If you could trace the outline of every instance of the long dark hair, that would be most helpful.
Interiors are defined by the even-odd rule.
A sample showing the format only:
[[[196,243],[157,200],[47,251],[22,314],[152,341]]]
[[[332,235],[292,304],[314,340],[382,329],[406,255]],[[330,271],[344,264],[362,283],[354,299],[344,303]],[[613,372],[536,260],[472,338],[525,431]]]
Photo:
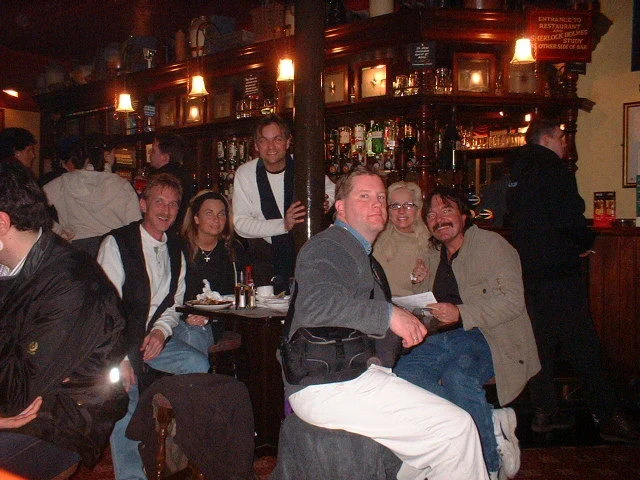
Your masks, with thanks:
[[[432,201],[434,197],[439,196],[445,205],[456,205],[458,208],[461,214],[466,215],[465,223],[462,230],[465,231],[472,226],[473,220],[470,208],[465,198],[455,190],[444,186],[436,186],[427,196],[425,202],[425,210],[428,213]],[[439,249],[442,243],[432,235],[429,240],[435,248]]]
[[[220,236],[224,243],[229,253],[231,260],[235,262],[235,250],[233,247],[233,230],[230,215],[230,210],[228,200],[222,195],[212,190],[201,190],[191,199],[182,226],[181,233],[186,241],[191,261],[195,259],[199,248],[196,242],[198,231],[198,226],[193,218],[198,215],[203,203],[207,200],[219,200],[224,204],[226,215],[225,226]]]

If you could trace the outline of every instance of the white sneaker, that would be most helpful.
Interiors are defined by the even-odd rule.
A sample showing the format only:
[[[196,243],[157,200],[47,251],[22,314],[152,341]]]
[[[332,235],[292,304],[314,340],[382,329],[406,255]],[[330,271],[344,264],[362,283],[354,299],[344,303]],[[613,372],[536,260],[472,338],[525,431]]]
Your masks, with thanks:
[[[508,478],[505,472],[504,473],[504,468],[500,468],[499,471],[493,472],[489,472],[489,480],[507,480]]]
[[[517,423],[516,415],[512,408],[493,409],[493,415],[494,433],[496,437],[497,445],[497,449],[500,456],[501,462],[500,474],[504,474],[509,479],[514,477],[520,469],[520,455],[519,442],[515,434]]]

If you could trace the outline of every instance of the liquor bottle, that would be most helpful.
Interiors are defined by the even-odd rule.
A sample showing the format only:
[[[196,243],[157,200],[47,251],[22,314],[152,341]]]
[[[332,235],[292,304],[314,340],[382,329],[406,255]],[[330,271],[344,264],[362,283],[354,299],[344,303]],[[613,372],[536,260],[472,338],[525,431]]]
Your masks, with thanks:
[[[461,162],[462,158],[461,153],[459,150],[461,139],[456,126],[456,107],[452,106],[451,120],[446,127],[443,134],[443,144],[440,157],[441,168],[447,170],[457,170],[461,168]]]
[[[396,147],[397,138],[398,134],[398,122],[393,119],[389,119],[384,122],[384,140],[385,150],[388,152],[393,152]]]
[[[216,143],[216,159],[218,166],[218,170],[221,176],[224,171],[226,166],[225,155],[225,146],[223,140],[218,140]]]
[[[196,173],[192,173],[190,183],[191,183],[190,187],[192,192],[197,192],[200,190],[199,185],[199,184]]]
[[[371,148],[373,153],[378,155],[384,153],[384,128],[382,124],[376,121],[371,120],[371,125],[370,131],[371,135]]]
[[[361,123],[357,123],[359,124],[354,125],[353,134],[353,147],[356,152],[365,152],[366,144],[366,137],[367,133],[365,124]]]
[[[203,184],[204,189],[211,190],[213,189],[213,181],[210,169],[207,168],[207,172],[206,170],[204,185]]]
[[[351,160],[351,142],[352,132],[351,127],[347,126],[342,126],[338,128],[339,136],[338,141],[340,172],[346,174],[350,172],[352,167]]]
[[[227,170],[231,170],[235,171],[237,165],[238,159],[237,137],[234,135],[227,141],[226,148]]]

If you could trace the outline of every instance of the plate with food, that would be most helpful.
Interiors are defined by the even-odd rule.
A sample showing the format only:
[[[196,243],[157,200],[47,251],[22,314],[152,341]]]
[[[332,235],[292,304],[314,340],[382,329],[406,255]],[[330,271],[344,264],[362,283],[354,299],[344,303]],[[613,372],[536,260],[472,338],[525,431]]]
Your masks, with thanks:
[[[230,307],[233,303],[233,300],[225,299],[224,298],[219,300],[215,299],[206,298],[201,300],[193,300],[185,302],[187,305],[193,307],[206,311],[214,311],[226,309]]]

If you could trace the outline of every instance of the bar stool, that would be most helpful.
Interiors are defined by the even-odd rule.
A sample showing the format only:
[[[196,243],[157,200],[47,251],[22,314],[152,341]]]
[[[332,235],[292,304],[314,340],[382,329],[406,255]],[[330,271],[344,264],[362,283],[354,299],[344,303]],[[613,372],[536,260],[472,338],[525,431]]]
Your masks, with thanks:
[[[231,362],[232,376],[237,379],[237,362],[235,357],[235,353],[242,345],[242,338],[240,334],[236,332],[225,330],[220,340],[210,347],[209,352],[209,356],[211,365],[212,373],[217,373],[218,365],[217,363],[220,355],[230,351],[232,357]]]

